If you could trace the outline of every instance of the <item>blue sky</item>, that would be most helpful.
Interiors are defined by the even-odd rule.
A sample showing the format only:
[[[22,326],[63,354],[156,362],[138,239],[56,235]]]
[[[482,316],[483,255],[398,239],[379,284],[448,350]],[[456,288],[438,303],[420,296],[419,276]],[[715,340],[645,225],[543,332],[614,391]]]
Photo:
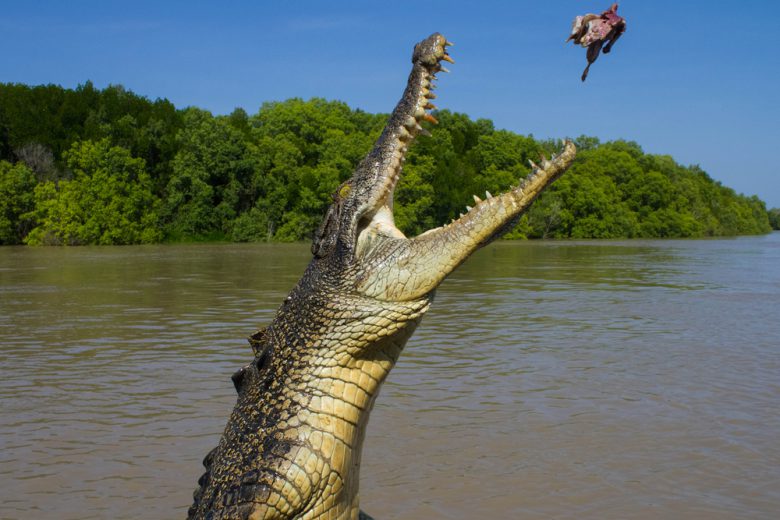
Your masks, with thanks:
[[[746,0],[740,2],[623,0],[619,12],[628,19],[628,30],[610,55],[599,58],[584,85],[578,80],[585,63],[584,49],[564,44],[573,15],[607,9],[610,0],[510,1],[303,1],[72,1],[0,1],[0,81],[32,84],[53,83],[72,88],[90,79],[99,87],[118,83],[148,98],[166,97],[180,107],[194,105],[224,114],[239,106],[254,114],[263,101],[317,97],[343,100],[351,106],[373,112],[389,112],[399,97],[407,75],[412,44],[437,30],[454,42],[452,74],[440,78],[438,106],[479,118],[491,118],[498,127],[542,138],[591,135],[607,140],[621,138],[637,141],[647,152],[672,155],[681,164],[700,164],[712,177],[744,194],[757,194],[771,207],[780,207],[780,172],[777,163],[780,78],[779,37],[780,1]]]

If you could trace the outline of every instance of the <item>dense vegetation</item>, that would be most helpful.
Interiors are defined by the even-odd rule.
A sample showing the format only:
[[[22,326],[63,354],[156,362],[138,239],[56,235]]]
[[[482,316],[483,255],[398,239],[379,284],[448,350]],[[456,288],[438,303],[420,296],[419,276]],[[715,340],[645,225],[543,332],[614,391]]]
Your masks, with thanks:
[[[350,109],[346,104],[318,99],[266,103],[251,117],[241,108],[224,117],[195,108],[178,110],[167,100],[150,101],[115,85],[99,91],[89,82],[72,91],[55,86],[0,85],[0,244],[121,244],[220,239],[239,241],[275,240],[290,241],[309,238],[318,225],[336,187],[347,178],[381,131],[387,116]],[[580,153],[571,171],[546,192],[509,235],[513,237],[593,238],[642,237],[694,237],[764,233],[770,230],[770,218],[777,229],[780,210],[768,211],[757,197],[744,197],[714,181],[697,166],[683,167],[670,157],[646,154],[636,143],[619,141],[600,144],[596,138],[577,138]],[[411,149],[396,195],[397,226],[412,235],[455,218],[474,193],[501,193],[528,173],[527,161],[557,150],[561,142],[541,141],[495,128],[490,120],[473,121],[464,115],[441,110],[436,115],[440,122]]]
[[[780,230],[780,208],[774,208],[769,211],[769,221],[772,229],[776,230]]]

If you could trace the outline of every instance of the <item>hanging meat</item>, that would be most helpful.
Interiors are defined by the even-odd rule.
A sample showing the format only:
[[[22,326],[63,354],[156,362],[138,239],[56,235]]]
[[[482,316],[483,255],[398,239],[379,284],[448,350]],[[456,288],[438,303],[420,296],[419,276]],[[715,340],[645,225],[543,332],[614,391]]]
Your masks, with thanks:
[[[590,66],[594,63],[602,51],[606,54],[610,52],[613,45],[626,30],[626,20],[617,14],[618,4],[614,3],[610,8],[599,15],[591,14],[576,17],[572,25],[571,33],[566,42],[570,41],[587,48],[586,56],[588,63],[581,76],[582,82],[587,78]]]

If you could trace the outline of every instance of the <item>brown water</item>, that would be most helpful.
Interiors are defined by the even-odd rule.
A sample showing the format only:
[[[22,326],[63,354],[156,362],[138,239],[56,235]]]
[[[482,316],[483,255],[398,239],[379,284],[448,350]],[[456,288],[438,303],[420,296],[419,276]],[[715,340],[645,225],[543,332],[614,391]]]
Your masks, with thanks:
[[[777,518],[780,499],[780,233],[768,236],[725,240],[557,243],[498,243],[478,253],[439,289],[436,301],[384,387],[370,421],[361,480],[362,508],[379,519],[451,518],[704,519]],[[109,248],[0,248],[0,519],[183,519],[201,469],[200,460],[215,444],[236,399],[229,376],[252,356],[244,337],[268,321],[309,260],[307,245],[212,245]]]

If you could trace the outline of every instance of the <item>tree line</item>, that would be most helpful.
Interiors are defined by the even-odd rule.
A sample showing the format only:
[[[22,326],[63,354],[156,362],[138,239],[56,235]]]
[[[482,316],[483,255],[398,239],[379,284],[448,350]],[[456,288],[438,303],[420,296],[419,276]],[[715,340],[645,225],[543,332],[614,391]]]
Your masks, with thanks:
[[[331,200],[331,193],[346,179],[380,134],[388,115],[367,113],[337,101],[295,99],[264,103],[254,116],[239,108],[224,116],[193,107],[178,109],[166,99],[149,100],[117,85],[98,90],[89,82],[75,89],[0,83],[0,244],[62,245],[154,243],[164,241],[228,240],[233,241],[297,241],[311,238]],[[740,195],[710,178],[699,166],[679,166],[670,156],[646,154],[637,143],[622,141],[601,143],[595,138],[583,136],[575,140],[580,151],[571,171],[547,190],[508,236],[512,238],[590,238],[697,237],[764,233],[780,225],[780,209],[767,210],[760,198]],[[561,143],[496,129],[491,121],[442,110],[435,114],[441,124],[429,127],[430,137],[421,137],[411,149],[396,194],[395,214],[398,227],[411,236],[454,219],[475,194],[502,192],[529,173],[528,161],[559,150]]]

